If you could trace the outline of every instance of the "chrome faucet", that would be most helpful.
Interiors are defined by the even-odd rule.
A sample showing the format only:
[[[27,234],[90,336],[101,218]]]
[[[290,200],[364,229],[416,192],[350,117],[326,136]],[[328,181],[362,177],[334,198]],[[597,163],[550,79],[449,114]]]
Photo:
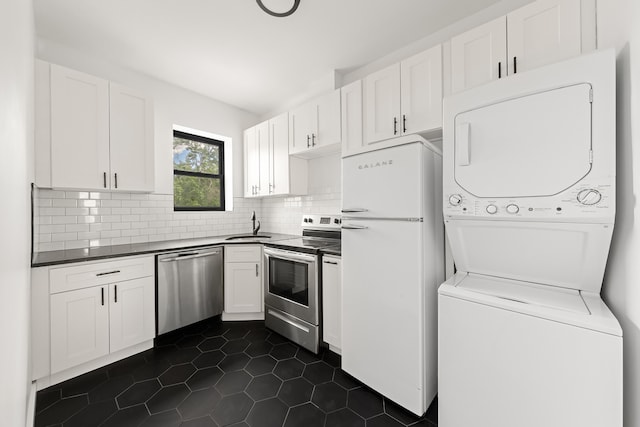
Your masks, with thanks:
[[[255,211],[252,211],[252,217],[251,215],[252,225],[253,228],[252,233],[253,235],[257,235],[260,228],[260,221],[257,221],[258,224],[256,228],[256,216]]]

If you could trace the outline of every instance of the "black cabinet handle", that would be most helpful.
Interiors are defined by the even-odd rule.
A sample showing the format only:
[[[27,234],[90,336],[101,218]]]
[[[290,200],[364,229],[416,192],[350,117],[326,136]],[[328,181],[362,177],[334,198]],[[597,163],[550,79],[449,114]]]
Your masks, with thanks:
[[[517,60],[515,56],[513,58],[513,70],[514,74],[517,73]]]
[[[315,133],[312,133],[312,146],[315,146],[316,145],[315,141],[316,135],[315,137]]]
[[[101,304],[103,307],[105,303],[104,300],[104,289],[102,286],[101,291]]]
[[[117,173],[114,173],[115,187],[117,190],[118,186],[118,182]]]
[[[499,62],[498,65],[498,78],[500,79],[502,77],[501,66],[501,62]]]
[[[407,132],[406,123],[406,115],[403,114],[403,133],[406,133]]]
[[[396,135],[397,135],[397,119],[398,118],[394,117],[394,123],[393,128],[394,126],[394,130],[393,134]]]
[[[255,265],[256,277],[260,276],[259,275],[259,265],[257,264]]]
[[[310,137],[311,136],[307,135],[307,146],[309,149],[310,145]]]
[[[115,270],[111,271],[99,273],[96,274],[97,277],[108,275],[120,273],[120,270]]]
[[[103,174],[103,184],[104,188],[107,188],[107,174],[105,171]]]
[[[114,303],[117,303],[118,297],[117,285],[114,285]]]

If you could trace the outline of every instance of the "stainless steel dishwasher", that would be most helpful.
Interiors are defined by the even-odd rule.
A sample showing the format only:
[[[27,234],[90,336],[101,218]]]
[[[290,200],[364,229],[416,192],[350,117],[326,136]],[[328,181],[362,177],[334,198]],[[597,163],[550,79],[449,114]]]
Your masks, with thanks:
[[[170,253],[157,256],[157,334],[159,335],[222,313],[223,309],[223,247],[218,247],[189,250]]]

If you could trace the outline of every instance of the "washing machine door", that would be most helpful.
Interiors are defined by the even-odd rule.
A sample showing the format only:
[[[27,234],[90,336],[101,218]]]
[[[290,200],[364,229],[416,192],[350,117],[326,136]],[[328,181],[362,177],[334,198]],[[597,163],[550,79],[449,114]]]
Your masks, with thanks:
[[[455,158],[454,173],[455,181],[464,189],[476,197],[496,198],[501,197],[531,197],[555,195],[571,187],[590,173],[592,161],[591,84],[583,83],[524,95],[504,100],[457,114],[455,118]]]

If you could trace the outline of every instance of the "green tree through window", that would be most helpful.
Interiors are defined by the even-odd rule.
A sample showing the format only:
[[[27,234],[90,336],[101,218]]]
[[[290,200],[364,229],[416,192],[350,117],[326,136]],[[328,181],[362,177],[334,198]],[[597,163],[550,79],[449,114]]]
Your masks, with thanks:
[[[217,140],[174,130],[173,151],[174,175],[174,210],[178,211],[185,210],[225,210],[224,189],[224,143]]]

